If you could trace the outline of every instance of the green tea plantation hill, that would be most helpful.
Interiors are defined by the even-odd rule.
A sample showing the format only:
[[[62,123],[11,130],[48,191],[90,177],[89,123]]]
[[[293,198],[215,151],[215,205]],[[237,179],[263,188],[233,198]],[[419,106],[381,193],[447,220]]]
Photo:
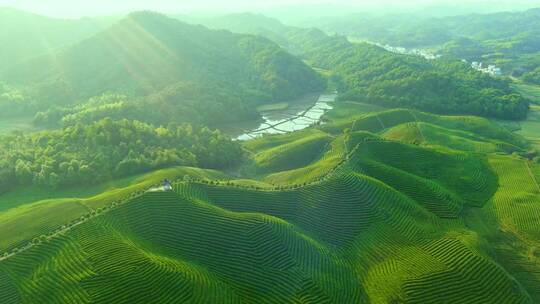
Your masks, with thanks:
[[[252,156],[242,169],[244,176],[232,177],[212,171],[177,170],[172,191],[144,191],[143,187],[124,192],[125,200],[113,200],[106,204],[88,205],[88,214],[75,214],[52,234],[45,231],[27,234],[26,242],[1,247],[3,255],[0,261],[0,296],[4,303],[452,303],[534,303],[540,301],[540,269],[538,265],[540,198],[540,166],[524,158],[529,143],[506,129],[485,119],[465,116],[441,116],[409,110],[395,110],[367,113],[348,111],[348,116],[340,116],[346,104],[338,104],[325,118],[326,124],[295,133],[262,137],[243,144]],[[11,213],[14,221],[22,214]],[[54,214],[43,212],[45,218]]]

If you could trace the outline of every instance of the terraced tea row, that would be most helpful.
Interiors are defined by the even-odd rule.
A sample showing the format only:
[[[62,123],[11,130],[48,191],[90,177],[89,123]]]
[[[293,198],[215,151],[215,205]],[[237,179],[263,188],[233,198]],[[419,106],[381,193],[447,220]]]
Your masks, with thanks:
[[[445,270],[431,273],[415,279],[408,280],[404,285],[407,303],[521,303],[532,301],[521,289],[518,283],[507,275],[503,269],[469,250],[463,243],[456,239],[443,239],[427,244],[424,248],[431,256],[445,264]]]
[[[199,201],[187,201],[171,193],[149,193],[127,205],[122,206],[106,215],[76,228],[65,238],[55,240],[7,261],[0,266],[0,272],[9,278],[8,282],[17,282],[17,286],[24,286],[23,302],[55,302],[74,303],[95,302],[99,303],[204,302],[236,303],[240,302],[271,303],[295,302],[297,298],[329,299],[339,303],[360,302],[363,296],[350,269],[345,268],[333,254],[290,224],[266,215],[233,213]],[[42,278],[37,274],[47,265],[47,276]],[[65,288],[54,288],[61,285]]]
[[[271,173],[258,180],[238,179],[179,178],[171,192],[148,192],[95,217],[91,217],[71,229],[0,262],[0,296],[7,303],[363,303],[481,303],[486,302],[531,303],[528,293],[534,290],[527,277],[505,271],[508,264],[495,259],[486,242],[497,242],[496,238],[480,239],[479,223],[472,225],[464,219],[471,209],[489,211],[494,227],[499,219],[503,228],[531,242],[537,239],[536,208],[538,189],[534,182],[537,169],[516,158],[470,153],[465,151],[485,152],[500,144],[518,145],[519,141],[486,121],[459,117],[442,117],[405,110],[396,110],[358,117],[343,134],[331,123],[296,134],[259,138],[245,147],[260,158],[253,163]],[[411,144],[398,134],[394,141],[379,137],[402,131],[424,141]],[[462,151],[435,145],[451,136]],[[502,177],[510,169],[516,176]],[[301,158],[308,149],[309,157]]]
[[[387,141],[368,141],[359,145],[358,152],[354,154],[344,168],[349,170],[362,172],[380,180],[402,192],[423,205],[431,211],[444,217],[456,217],[464,204],[482,206],[495,192],[497,185],[496,177],[485,160],[480,157],[462,153],[441,151]]]
[[[328,245],[335,246],[341,246],[352,240],[355,236],[374,222],[380,217],[373,205],[375,201],[373,196],[380,195],[376,193],[374,189],[370,189],[369,183],[359,176],[349,175],[293,190],[283,191],[261,191],[229,187],[201,185],[189,185],[181,186],[179,190],[182,194],[190,192],[189,188],[196,187],[203,187],[209,201],[218,206],[231,211],[249,213],[256,212],[271,215],[294,224],[314,238],[322,240]]]
[[[537,242],[540,238],[540,203],[540,193],[535,178],[531,174],[529,166],[524,160],[510,159],[503,157],[497,157],[495,156],[490,158],[490,162],[495,171],[499,174],[499,188],[493,199],[493,206],[503,228],[512,231],[526,239]]]

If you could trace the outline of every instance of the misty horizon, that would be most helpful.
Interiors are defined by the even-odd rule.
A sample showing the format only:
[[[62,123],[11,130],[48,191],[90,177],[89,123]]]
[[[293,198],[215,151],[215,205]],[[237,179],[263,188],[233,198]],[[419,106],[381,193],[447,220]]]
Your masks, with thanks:
[[[15,9],[50,17],[74,19],[85,17],[101,17],[127,14],[131,12],[148,10],[168,14],[205,15],[215,15],[248,12],[266,14],[273,17],[284,16],[285,18],[298,15],[316,17],[337,16],[358,13],[391,14],[402,13],[424,13],[428,15],[454,15],[474,13],[492,13],[502,11],[518,11],[536,7],[540,5],[533,0],[511,1],[494,1],[496,2],[462,0],[457,3],[445,0],[423,0],[405,1],[401,0],[365,1],[356,2],[345,0],[340,1],[312,0],[278,1],[267,2],[261,1],[247,1],[239,0],[225,3],[220,1],[212,0],[195,1],[189,0],[179,3],[168,0],[161,0],[155,1],[150,4],[144,1],[117,1],[113,3],[98,1],[75,4],[62,0],[44,2],[31,0],[27,1],[0,0],[0,7]]]

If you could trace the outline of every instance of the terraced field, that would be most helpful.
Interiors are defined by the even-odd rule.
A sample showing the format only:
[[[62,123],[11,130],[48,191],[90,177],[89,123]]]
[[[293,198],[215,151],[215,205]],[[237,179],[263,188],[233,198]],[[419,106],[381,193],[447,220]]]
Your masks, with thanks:
[[[530,111],[526,120],[519,123],[519,129],[517,133],[521,135],[526,138],[532,142],[538,147],[540,147],[540,106],[536,105],[532,105]]]
[[[243,175],[232,178],[218,172],[178,170],[172,176],[176,181],[171,192],[142,192],[154,182],[121,189],[121,193],[138,195],[102,212],[95,211],[116,200],[106,197],[72,201],[55,199],[40,204],[43,214],[68,214],[54,222],[47,216],[32,222],[25,222],[24,211],[30,204],[9,209],[0,215],[0,231],[7,231],[16,224],[34,228],[0,238],[0,251],[32,242],[32,246],[0,260],[0,303],[536,303],[540,301],[540,267],[538,262],[540,243],[540,167],[520,156],[528,147],[524,139],[487,120],[467,117],[443,117],[404,109],[373,113],[356,113],[349,119],[339,113],[328,116],[326,125],[292,134],[265,137],[244,143],[253,160],[239,170]],[[71,228],[44,239],[38,236],[87,213],[93,214]]]
[[[533,103],[538,104],[540,103],[540,86],[532,84],[520,83],[515,83],[514,82],[513,87],[524,96],[525,96],[533,101]]]
[[[273,148],[270,148],[258,153],[254,156],[254,160],[256,163],[259,171],[268,172],[272,172],[288,170],[294,168],[306,166],[319,157],[332,140],[332,137],[323,133],[321,134],[314,134],[289,143],[283,144]]]
[[[226,175],[220,172],[195,168],[179,167],[159,171],[106,184],[84,189],[72,189],[72,191],[55,191],[51,189],[32,187],[26,187],[0,196],[0,253],[22,246],[30,240],[47,234],[91,212],[109,205],[131,195],[136,192],[145,190],[159,183],[164,179],[174,180],[187,176],[200,179],[226,179]],[[79,196],[74,196],[75,192],[71,192],[79,190]],[[6,205],[5,209],[1,208]]]

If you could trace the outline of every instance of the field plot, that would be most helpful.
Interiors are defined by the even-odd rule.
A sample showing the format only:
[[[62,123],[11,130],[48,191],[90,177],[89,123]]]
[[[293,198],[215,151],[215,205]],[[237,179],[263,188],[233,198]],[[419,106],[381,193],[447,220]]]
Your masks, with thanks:
[[[525,121],[520,122],[520,129],[517,133],[528,139],[538,146],[540,143],[540,106],[534,105],[536,106],[531,106],[531,109]]]
[[[238,303],[247,301],[254,303],[269,302],[274,303],[293,302],[311,298],[319,303],[328,301],[345,303],[362,302],[363,294],[350,269],[345,267],[323,246],[283,220],[254,213],[248,214],[231,212],[203,202],[185,200],[172,193],[149,193],[101,218],[78,227],[67,236],[25,253],[0,265],[0,274],[8,269],[9,282],[15,282],[26,290],[23,302],[39,302],[45,299],[55,302],[73,303],[96,302],[100,303],[203,302]],[[55,277],[55,281],[35,276],[36,271],[45,266],[47,258],[56,261],[50,265],[48,278]],[[0,293],[8,293],[10,284],[5,286]],[[65,288],[54,288],[55,284],[61,284]]]
[[[493,207],[501,224],[502,228],[513,232],[517,234],[522,238],[536,243],[540,240],[540,207],[540,186],[534,173],[533,165],[526,161],[522,160],[511,159],[503,157],[493,157],[489,159],[492,166],[499,174],[499,187],[493,199]]]
[[[540,104],[540,86],[536,85],[522,83],[518,83],[513,85],[513,87],[521,93],[521,94],[530,99],[536,104]]]
[[[537,249],[540,245],[538,215],[540,211],[540,190],[537,184],[540,171],[537,166],[525,160],[514,159],[509,157],[494,156],[489,158],[492,166],[499,176],[499,187],[490,203],[486,205],[480,217],[474,219],[475,224],[486,227],[478,230],[480,234],[489,240],[490,251],[494,252],[496,260],[510,273],[517,279],[522,286],[531,296],[536,303],[540,300],[540,256]]]

